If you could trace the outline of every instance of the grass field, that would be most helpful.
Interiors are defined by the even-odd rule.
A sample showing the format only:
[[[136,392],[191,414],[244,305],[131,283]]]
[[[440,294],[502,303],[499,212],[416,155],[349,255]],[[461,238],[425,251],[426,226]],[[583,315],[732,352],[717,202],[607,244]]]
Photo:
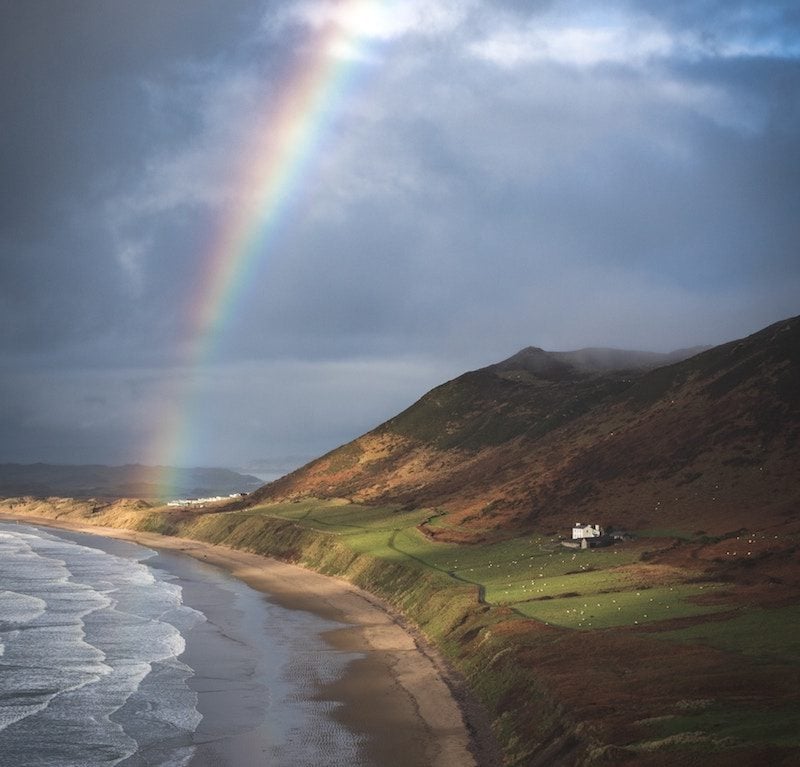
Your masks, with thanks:
[[[682,629],[659,633],[657,637],[672,641],[700,643],[723,650],[758,658],[766,662],[776,662],[800,665],[800,605],[769,609],[752,609],[725,620],[708,622]]]
[[[608,593],[584,594],[580,596],[524,603],[516,607],[523,614],[546,622],[572,628],[585,629],[644,624],[650,622],[711,613],[725,608],[698,605],[689,601],[692,597],[702,596],[709,586],[677,585],[639,590],[622,589]]]
[[[634,626],[660,620],[713,613],[725,608],[692,601],[713,591],[717,584],[688,584],[661,568],[640,562],[643,544],[630,541],[602,549],[577,550],[562,548],[556,539],[529,535],[490,545],[467,546],[430,541],[416,527],[434,514],[431,510],[404,511],[392,507],[370,508],[343,501],[304,500],[296,503],[284,503],[258,507],[248,512],[287,519],[306,527],[334,535],[354,551],[432,571],[455,582],[475,585],[482,599],[489,604],[509,606],[523,616],[570,628],[586,630],[619,626]]]
[[[678,658],[683,650],[703,646],[730,653],[732,675],[744,664],[779,664],[782,668],[800,665],[800,606],[767,610],[732,604],[726,597],[729,586],[701,578],[691,570],[652,563],[644,552],[669,545],[671,540],[697,541],[701,534],[677,530],[639,531],[641,538],[600,549],[578,550],[563,548],[555,537],[527,535],[498,543],[469,546],[432,541],[417,529],[421,522],[436,519],[434,510],[403,511],[396,508],[368,508],[341,501],[306,500],[257,508],[248,513],[275,516],[334,536],[352,550],[415,568],[441,579],[442,585],[471,584],[485,603],[507,608],[520,617],[583,633],[618,629],[647,631],[646,636],[673,646]],[[731,754],[744,743],[792,749],[800,746],[797,708],[780,704],[767,708],[736,693],[721,699],[690,699],[666,709],[668,713],[640,723],[639,739],[628,745],[637,754],[704,754],[732,748]],[[674,619],[697,620],[691,626],[675,629]]]

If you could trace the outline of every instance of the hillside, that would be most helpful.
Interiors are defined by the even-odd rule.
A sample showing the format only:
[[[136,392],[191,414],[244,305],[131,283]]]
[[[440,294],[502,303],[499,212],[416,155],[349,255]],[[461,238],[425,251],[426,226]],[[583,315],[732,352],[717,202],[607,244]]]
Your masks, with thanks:
[[[150,467],[139,465],[109,466],[101,465],[58,465],[38,463],[34,464],[0,464],[0,497],[31,496],[41,497],[56,496],[106,499],[129,498],[158,499],[161,492],[161,477],[164,471],[163,467]],[[240,474],[232,470],[215,468],[186,468],[169,470],[173,481],[172,491],[183,497],[202,497],[249,491],[258,487],[262,482],[255,476]]]
[[[800,522],[798,513],[800,321],[792,318],[738,341],[657,368],[637,353],[550,353],[530,348],[504,362],[464,375],[430,392],[415,405],[368,434],[238,502],[205,509],[160,507],[124,502],[105,505],[68,499],[13,499],[0,504],[0,514],[176,535],[275,557],[347,579],[394,606],[441,651],[486,712],[507,767],[668,767],[682,765],[757,767],[796,765],[800,746]],[[608,547],[577,549],[561,545],[573,522],[625,525],[632,534]]]
[[[502,362],[463,375],[432,390],[411,407],[370,432],[252,494],[252,504],[308,497],[348,498],[359,503],[437,509],[446,513],[425,531],[444,540],[480,540],[516,532],[562,530],[578,519],[598,519],[607,524],[636,528],[677,528],[719,533],[749,525],[754,518],[775,523],[796,511],[800,494],[800,317],[775,324],[746,338],[703,351],[675,363],[693,350],[666,355],[591,349],[574,352],[548,352],[531,347]]]

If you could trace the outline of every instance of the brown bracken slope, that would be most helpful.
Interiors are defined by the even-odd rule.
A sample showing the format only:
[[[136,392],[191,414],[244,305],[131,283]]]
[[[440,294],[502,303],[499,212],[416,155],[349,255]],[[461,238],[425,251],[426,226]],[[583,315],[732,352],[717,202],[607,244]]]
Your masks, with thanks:
[[[465,541],[530,530],[561,529],[575,520],[602,517],[607,523],[631,528],[668,527],[719,533],[755,522],[776,523],[797,509],[800,489],[800,320],[799,316],[775,324],[744,339],[711,348],[674,364],[653,367],[669,357],[605,350],[552,353],[529,347],[504,362],[465,374],[432,390],[408,409],[368,433],[250,495],[252,504],[302,496],[345,497],[364,503],[440,508],[449,516],[432,534]]]

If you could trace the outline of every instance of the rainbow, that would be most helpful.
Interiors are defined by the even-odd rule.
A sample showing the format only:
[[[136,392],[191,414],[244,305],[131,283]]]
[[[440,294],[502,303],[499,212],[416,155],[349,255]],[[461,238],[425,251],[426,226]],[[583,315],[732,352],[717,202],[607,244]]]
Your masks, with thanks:
[[[374,16],[387,4],[385,0],[344,0],[327,6],[334,14],[313,33],[293,74],[286,79],[277,97],[273,92],[259,120],[256,141],[244,151],[238,178],[234,180],[235,198],[249,201],[228,210],[208,251],[200,258],[199,277],[185,322],[184,338],[188,339],[180,366],[180,381],[164,394],[165,411],[158,414],[159,425],[145,463],[159,467],[157,483],[161,497],[174,495],[175,468],[184,462],[193,443],[199,405],[197,384],[204,366],[211,362],[242,293],[269,254],[281,224],[290,213],[293,198],[307,180],[322,147],[330,140],[334,123],[364,68],[362,61],[373,54],[364,50],[371,38],[358,32],[358,24],[342,24],[341,19],[357,20]]]

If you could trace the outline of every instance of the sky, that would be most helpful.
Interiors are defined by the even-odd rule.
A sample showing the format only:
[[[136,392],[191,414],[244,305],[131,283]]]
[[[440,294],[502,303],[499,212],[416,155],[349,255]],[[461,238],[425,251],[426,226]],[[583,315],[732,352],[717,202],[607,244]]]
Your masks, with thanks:
[[[280,472],[344,443],[399,412],[435,385],[533,345],[556,351],[598,346],[661,351],[733,340],[800,311],[800,6],[793,0],[674,0],[665,4],[632,0],[381,0],[0,0],[0,462],[103,463],[166,462]],[[211,258],[226,258],[224,229],[237,215],[254,228],[262,209],[257,162],[271,151],[286,153],[294,174],[267,220],[269,236],[250,245],[247,268],[230,253],[236,283],[203,326],[194,322]],[[292,146],[271,150],[280,110],[313,62],[347,76],[319,92],[327,98],[316,117],[297,104],[291,116],[311,137],[301,158]],[[181,448],[157,450],[174,419]]]

